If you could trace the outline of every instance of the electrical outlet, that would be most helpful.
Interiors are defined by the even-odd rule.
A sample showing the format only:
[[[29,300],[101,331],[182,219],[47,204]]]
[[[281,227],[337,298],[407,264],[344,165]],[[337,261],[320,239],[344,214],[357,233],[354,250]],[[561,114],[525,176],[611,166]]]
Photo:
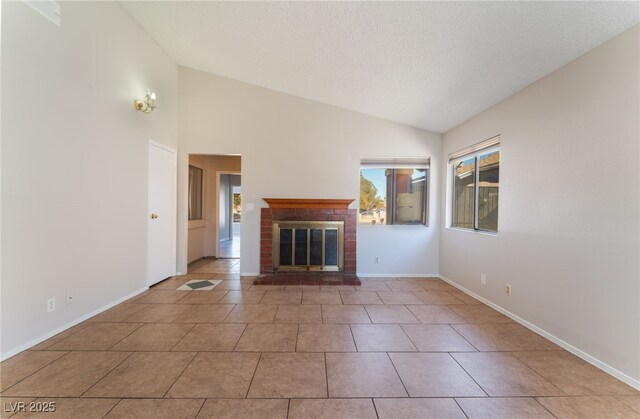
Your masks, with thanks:
[[[73,296],[68,292],[66,293],[65,294],[65,305],[70,305],[73,301]]]
[[[379,258],[380,257],[376,256],[374,258],[374,264],[379,264]]]
[[[55,297],[47,300],[47,312],[51,312],[55,310]]]
[[[486,285],[487,282],[486,275],[485,273],[481,273],[481,277],[480,280],[482,285]]]
[[[511,296],[512,292],[512,288],[510,284],[506,284],[505,287],[505,293],[507,296]]]

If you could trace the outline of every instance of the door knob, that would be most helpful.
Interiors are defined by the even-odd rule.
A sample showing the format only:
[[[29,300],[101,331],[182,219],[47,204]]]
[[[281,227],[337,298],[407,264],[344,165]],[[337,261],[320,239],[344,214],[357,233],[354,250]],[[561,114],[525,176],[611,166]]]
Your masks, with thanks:
[[[158,217],[159,216],[155,213],[152,213],[150,216],[151,219],[157,219]]]

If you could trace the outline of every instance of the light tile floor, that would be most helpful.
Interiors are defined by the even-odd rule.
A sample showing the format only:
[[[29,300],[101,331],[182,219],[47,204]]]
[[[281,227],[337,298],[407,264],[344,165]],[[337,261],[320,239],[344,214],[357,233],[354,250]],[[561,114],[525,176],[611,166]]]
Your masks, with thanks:
[[[38,417],[10,410],[19,402],[39,406],[55,401],[56,413],[41,413],[42,418],[378,418],[640,418],[640,393],[438,279],[362,279],[362,286],[255,286],[252,278],[239,278],[237,259],[199,261],[189,274],[169,280],[0,364],[1,417]],[[223,281],[211,291],[179,291],[175,289],[192,279],[218,279]]]
[[[231,240],[220,241],[220,257],[225,258],[234,258],[238,259],[240,256],[240,236],[239,234],[233,235]]]

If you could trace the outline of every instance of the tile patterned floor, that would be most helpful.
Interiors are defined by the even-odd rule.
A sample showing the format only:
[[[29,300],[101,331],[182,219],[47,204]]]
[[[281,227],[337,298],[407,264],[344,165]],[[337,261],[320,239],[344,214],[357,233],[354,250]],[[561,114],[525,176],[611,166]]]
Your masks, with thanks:
[[[254,278],[239,278],[237,260],[207,260],[199,262],[188,275],[173,278],[0,364],[0,417],[39,417],[9,410],[18,403],[56,402],[56,413],[41,413],[42,418],[393,418],[640,418],[640,393],[438,279],[363,279],[360,286],[253,285]],[[211,291],[176,291],[189,280],[219,280],[223,281]]]

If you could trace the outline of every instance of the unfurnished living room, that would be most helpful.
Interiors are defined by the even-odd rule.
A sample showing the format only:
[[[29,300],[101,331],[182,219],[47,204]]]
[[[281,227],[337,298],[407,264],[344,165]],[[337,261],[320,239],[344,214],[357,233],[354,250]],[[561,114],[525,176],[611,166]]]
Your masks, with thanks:
[[[640,2],[534,2],[322,2],[42,1],[0,1],[1,30],[0,255],[0,418],[349,418],[640,418]]]

